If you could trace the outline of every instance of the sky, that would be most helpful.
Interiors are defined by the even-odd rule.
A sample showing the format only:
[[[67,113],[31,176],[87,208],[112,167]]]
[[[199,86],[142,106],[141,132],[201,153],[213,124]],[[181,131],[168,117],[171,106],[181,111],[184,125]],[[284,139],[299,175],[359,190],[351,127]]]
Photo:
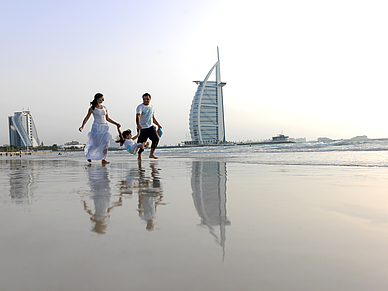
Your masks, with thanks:
[[[0,85],[2,97],[0,132],[0,145],[9,143],[8,118],[13,112],[29,109],[33,116],[40,140],[46,145],[59,144],[74,140],[85,143],[92,123],[91,118],[81,134],[78,130],[96,92],[103,92],[110,117],[121,124],[123,129],[135,129],[135,108],[141,101],[141,95],[148,91],[151,95],[156,117],[164,131],[160,144],[171,145],[189,139],[189,111],[197,86],[193,81],[203,80],[217,60],[217,45],[219,49],[222,81],[227,83],[223,90],[227,141],[262,140],[283,133],[291,137],[315,140],[319,137],[338,139],[366,135],[370,138],[388,138],[387,114],[388,76],[388,1],[328,0],[324,1],[306,0],[237,1],[225,0],[146,0],[142,1],[122,0],[101,1],[83,0],[56,1],[52,0],[6,0],[0,2]],[[117,136],[116,128],[112,125],[109,130],[113,137]]]

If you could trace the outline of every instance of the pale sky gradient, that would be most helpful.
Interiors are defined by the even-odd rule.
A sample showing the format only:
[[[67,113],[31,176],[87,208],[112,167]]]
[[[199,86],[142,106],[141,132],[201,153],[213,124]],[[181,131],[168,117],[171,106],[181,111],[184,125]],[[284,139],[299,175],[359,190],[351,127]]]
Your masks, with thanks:
[[[33,115],[40,139],[47,145],[75,140],[86,142],[92,119],[88,122],[83,133],[79,133],[78,129],[96,92],[102,92],[111,118],[121,123],[124,128],[135,129],[135,110],[144,92],[150,92],[156,111],[156,117],[165,130],[160,144],[174,144],[187,139],[189,130],[188,119],[192,99],[196,90],[195,80],[202,80],[217,60],[216,47],[220,49],[221,79],[228,84],[224,87],[224,98],[227,141],[267,139],[281,132],[292,137],[305,137],[311,141],[323,136],[335,139],[364,135],[373,138],[388,137],[386,100],[388,93],[388,1],[313,0],[235,1],[226,0],[166,1],[139,1],[117,0],[110,1],[80,0],[63,1],[41,0],[0,1],[0,85],[3,103],[0,109],[0,144],[9,144],[7,116],[28,107]],[[116,128],[111,126],[110,131],[115,138]]]

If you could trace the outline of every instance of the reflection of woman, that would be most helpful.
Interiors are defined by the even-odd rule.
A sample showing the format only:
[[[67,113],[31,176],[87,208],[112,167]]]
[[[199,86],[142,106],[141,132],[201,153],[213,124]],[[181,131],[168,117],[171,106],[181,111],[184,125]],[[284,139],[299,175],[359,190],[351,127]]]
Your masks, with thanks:
[[[90,162],[93,160],[102,160],[102,163],[110,163],[106,161],[106,157],[108,150],[109,139],[110,137],[109,132],[109,127],[107,121],[115,125],[119,128],[121,125],[109,118],[108,113],[106,107],[102,105],[104,98],[103,94],[98,93],[94,95],[94,100],[90,103],[91,105],[85,117],[79,130],[81,132],[92,114],[93,114],[94,120],[91,131],[87,134],[89,139],[85,147],[84,152],[85,150],[86,159]]]
[[[108,170],[104,167],[89,167],[88,171],[89,177],[89,182],[91,190],[91,198],[93,199],[94,207],[94,212],[90,209],[85,201],[83,201],[84,210],[90,215],[90,219],[94,224],[92,231],[99,233],[105,233],[107,225],[107,221],[110,216],[110,212],[114,207],[123,205],[121,198],[110,207],[111,192],[110,185],[110,181],[108,177]]]

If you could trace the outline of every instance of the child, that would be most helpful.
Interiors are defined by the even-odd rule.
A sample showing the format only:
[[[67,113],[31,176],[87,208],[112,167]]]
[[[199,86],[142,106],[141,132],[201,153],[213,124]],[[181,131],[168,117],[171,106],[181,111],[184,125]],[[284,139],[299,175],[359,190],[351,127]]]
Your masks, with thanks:
[[[136,136],[132,137],[131,130],[129,129],[125,130],[122,134],[119,128],[118,127],[119,139],[115,142],[120,143],[120,146],[125,146],[128,152],[132,154],[136,154],[139,150],[140,149],[148,148],[149,144],[149,142],[145,143],[146,142],[140,143],[134,143],[134,140],[139,137],[140,132],[140,130]]]

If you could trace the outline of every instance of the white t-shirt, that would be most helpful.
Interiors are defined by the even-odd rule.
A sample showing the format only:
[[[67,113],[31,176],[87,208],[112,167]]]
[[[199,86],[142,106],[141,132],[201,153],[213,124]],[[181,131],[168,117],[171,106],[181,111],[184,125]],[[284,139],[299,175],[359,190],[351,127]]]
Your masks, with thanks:
[[[140,125],[144,128],[148,128],[152,126],[153,124],[154,109],[152,105],[148,105],[140,104],[136,109],[136,114],[141,114],[140,119]]]

